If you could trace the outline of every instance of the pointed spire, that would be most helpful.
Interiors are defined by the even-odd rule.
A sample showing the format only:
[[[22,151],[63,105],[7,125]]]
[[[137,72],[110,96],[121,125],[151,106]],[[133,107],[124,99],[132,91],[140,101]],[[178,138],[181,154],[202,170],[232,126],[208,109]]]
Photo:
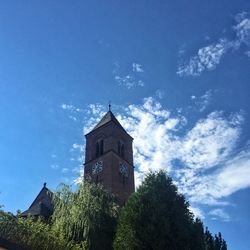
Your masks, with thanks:
[[[111,101],[109,101],[109,106],[108,104],[109,108],[109,111],[111,111]]]

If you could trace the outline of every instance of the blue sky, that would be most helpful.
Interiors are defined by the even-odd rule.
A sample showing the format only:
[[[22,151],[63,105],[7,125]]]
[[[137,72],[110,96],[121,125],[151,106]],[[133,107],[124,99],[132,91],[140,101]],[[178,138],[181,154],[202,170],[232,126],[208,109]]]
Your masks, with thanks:
[[[249,104],[250,90],[250,2],[246,0],[228,1],[189,1],[185,0],[169,1],[32,1],[1,1],[0,6],[0,165],[1,170],[0,187],[0,202],[6,211],[26,210],[46,181],[50,189],[55,190],[60,182],[74,183],[81,173],[84,160],[84,136],[108,109],[108,101],[112,101],[112,110],[126,129],[134,138],[134,154],[137,186],[149,170],[166,169],[190,202],[194,213],[200,216],[213,233],[221,231],[231,250],[250,250],[249,234],[250,230],[250,108]]]

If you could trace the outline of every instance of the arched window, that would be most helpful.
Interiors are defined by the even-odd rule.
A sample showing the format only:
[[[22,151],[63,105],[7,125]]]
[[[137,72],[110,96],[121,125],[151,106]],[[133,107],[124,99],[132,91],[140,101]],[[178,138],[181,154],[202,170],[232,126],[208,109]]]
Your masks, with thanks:
[[[117,146],[118,146],[117,149],[118,155],[119,155],[124,158],[124,143],[120,141],[118,141]]]
[[[121,157],[125,158],[124,157],[124,144],[122,144],[121,149]]]
[[[104,149],[104,142],[102,138],[100,141],[99,139],[96,143],[96,147],[95,156],[98,157],[101,155],[103,155]]]
[[[100,155],[103,155],[104,147],[104,145],[103,140],[100,140],[100,145],[99,143],[100,149]]]
[[[122,142],[118,141],[118,155],[122,154],[121,153],[121,143]]]
[[[96,145],[96,149],[95,154],[97,158],[99,155],[100,150],[99,149],[99,142],[97,140]]]

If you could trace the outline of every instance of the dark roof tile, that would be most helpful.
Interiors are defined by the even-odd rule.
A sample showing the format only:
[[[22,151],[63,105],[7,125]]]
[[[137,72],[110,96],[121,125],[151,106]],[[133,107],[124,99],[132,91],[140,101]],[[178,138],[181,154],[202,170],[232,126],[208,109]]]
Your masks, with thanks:
[[[125,130],[119,122],[111,111],[108,111],[97,124],[90,133],[101,127],[106,124],[110,122],[112,122],[116,124],[118,126],[123,130],[126,132]]]

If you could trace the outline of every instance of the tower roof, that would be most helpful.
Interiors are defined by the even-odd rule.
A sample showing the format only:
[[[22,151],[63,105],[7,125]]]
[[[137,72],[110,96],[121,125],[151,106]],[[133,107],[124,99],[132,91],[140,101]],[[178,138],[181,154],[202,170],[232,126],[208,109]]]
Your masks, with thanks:
[[[99,122],[94,128],[93,130],[94,130],[102,126],[111,121],[112,121],[122,128],[123,128],[119,122],[111,111],[108,111],[102,118]]]
[[[124,131],[127,133],[125,130],[116,118],[113,113],[109,110],[102,118],[92,130],[91,132],[92,132],[106,124],[110,122],[113,122],[114,123]]]

